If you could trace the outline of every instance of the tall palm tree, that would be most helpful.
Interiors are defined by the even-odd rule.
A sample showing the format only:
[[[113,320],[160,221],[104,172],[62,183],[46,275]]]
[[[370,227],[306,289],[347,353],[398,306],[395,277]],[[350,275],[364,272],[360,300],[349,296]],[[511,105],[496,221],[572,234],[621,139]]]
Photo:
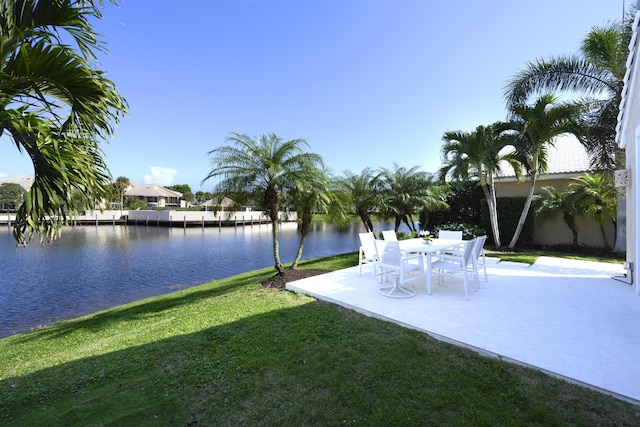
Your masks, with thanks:
[[[256,197],[260,197],[272,225],[273,249],[275,267],[280,274],[284,268],[279,255],[279,213],[285,189],[290,182],[304,182],[313,178],[318,165],[322,164],[321,156],[305,151],[309,144],[303,139],[284,141],[275,134],[262,134],[254,139],[244,134],[233,133],[227,140],[235,144],[220,147],[210,151],[212,169],[202,182],[215,177],[223,178],[216,186],[215,192],[222,195],[233,194],[250,194]]]
[[[627,19],[622,25],[614,23],[604,27],[594,27],[587,35],[581,44],[580,55],[560,56],[546,60],[540,59],[527,64],[526,68],[512,77],[504,90],[508,106],[526,103],[539,94],[549,91],[561,92],[574,98],[585,105],[586,122],[589,126],[589,138],[584,141],[589,148],[592,163],[596,168],[613,170],[618,166],[615,162],[623,160],[621,156],[616,156],[615,131],[628,54],[628,48],[631,36],[631,20]]]
[[[371,215],[378,209],[380,201],[381,181],[380,174],[367,167],[358,174],[346,170],[343,175],[337,182],[338,189],[342,191],[345,196],[350,198],[350,204],[363,223],[366,231],[371,232],[375,234]]]
[[[547,155],[548,147],[554,145],[554,138],[562,134],[571,133],[580,139],[584,138],[584,131],[578,121],[583,108],[580,104],[560,103],[557,97],[552,94],[546,94],[538,98],[532,106],[525,104],[516,104],[511,107],[511,127],[514,132],[511,136],[512,142],[516,150],[515,155],[525,168],[530,180],[530,186],[524,206],[509,247],[513,249],[517,243],[529,211],[534,192],[538,174],[546,171],[547,165]]]
[[[546,91],[559,91],[571,97],[581,97],[577,100],[584,103],[589,107],[584,119],[590,128],[587,144],[592,164],[596,169],[613,171],[614,169],[624,167],[624,155],[615,142],[616,129],[627,59],[629,54],[628,48],[632,34],[632,25],[635,15],[635,7],[632,6],[624,18],[622,24],[612,23],[603,27],[594,27],[586,36],[581,46],[579,55],[560,56],[544,60],[540,59],[528,64],[526,68],[511,79],[504,92],[509,105],[523,103],[536,94]],[[626,245],[624,217],[626,198],[623,192],[617,195],[617,211],[621,213],[616,229],[616,250],[623,251]]]
[[[617,191],[611,174],[603,173],[598,173],[594,174],[587,174],[573,179],[571,183],[567,186],[567,191],[571,192],[578,210],[579,214],[585,217],[593,217],[598,225],[605,247],[609,247],[605,231],[605,225],[608,220],[612,221],[615,228],[616,218],[616,197]]]
[[[442,149],[443,157],[443,165],[439,172],[441,181],[449,178],[463,181],[476,180],[481,187],[487,201],[494,242],[498,249],[501,245],[501,241],[498,223],[497,204],[495,190],[495,177],[501,170],[501,163],[505,161],[510,164],[519,177],[520,171],[519,164],[512,155],[512,150],[508,150],[509,140],[504,136],[506,128],[503,123],[495,123],[489,126],[478,126],[473,132],[453,131],[445,132],[443,137],[444,145]]]
[[[126,191],[131,185],[129,178],[123,176],[119,176],[121,177],[116,178],[115,183],[116,188],[119,190],[120,202],[120,208],[121,212],[122,212],[124,205],[124,195]]]
[[[293,182],[293,186],[290,190],[293,203],[296,208],[300,222],[300,240],[297,252],[291,267],[292,269],[296,269],[301,258],[305,242],[311,227],[313,216],[316,212],[322,212],[327,214],[331,221],[339,226],[343,226],[347,221],[344,202],[349,202],[341,198],[342,192],[336,190],[335,180],[327,168],[318,167],[316,171],[305,179],[303,182]]]
[[[381,210],[384,217],[393,217],[395,222],[394,230],[397,232],[401,223],[405,223],[411,231],[417,232],[413,218],[414,214],[425,208],[431,210],[447,208],[446,195],[435,187],[433,176],[426,172],[420,171],[418,165],[411,168],[402,167],[394,163],[394,170],[383,168],[381,172],[383,185]]]
[[[0,38],[2,42],[0,53],[0,134],[8,135],[18,149],[27,153],[34,166],[34,182],[18,212],[13,233],[18,242],[25,243],[38,233],[41,241],[57,237],[62,224],[71,212],[81,209],[95,209],[97,201],[105,196],[110,182],[108,170],[98,142],[112,135],[114,125],[126,111],[126,101],[118,93],[113,82],[107,79],[102,71],[95,69],[95,54],[104,50],[104,44],[96,38],[91,21],[100,18],[101,0],[51,1],[24,0],[20,1],[5,1],[0,4]],[[78,200],[70,195],[75,191],[82,195]]]

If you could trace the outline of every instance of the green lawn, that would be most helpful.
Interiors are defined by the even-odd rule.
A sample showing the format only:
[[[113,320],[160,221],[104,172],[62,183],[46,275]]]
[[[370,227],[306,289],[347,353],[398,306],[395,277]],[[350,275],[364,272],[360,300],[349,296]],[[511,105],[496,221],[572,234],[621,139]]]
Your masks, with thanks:
[[[597,392],[544,375],[538,371],[479,356],[473,352],[434,340],[424,334],[292,293],[261,288],[259,281],[273,274],[273,269],[264,269],[127,305],[0,340],[0,425],[33,426],[147,425],[151,426],[192,425],[463,425],[640,425],[640,408]],[[336,269],[356,264],[357,255],[353,253],[303,263],[301,268]]]

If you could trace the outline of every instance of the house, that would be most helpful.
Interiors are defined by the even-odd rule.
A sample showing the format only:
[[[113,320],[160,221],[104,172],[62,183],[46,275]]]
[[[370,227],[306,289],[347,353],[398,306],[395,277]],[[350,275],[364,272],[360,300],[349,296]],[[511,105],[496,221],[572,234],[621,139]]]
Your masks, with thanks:
[[[205,210],[210,211],[208,210],[215,211],[228,211],[237,204],[231,199],[227,197],[223,197],[222,199],[214,198],[215,199],[210,199],[204,202],[200,206]]]
[[[534,194],[544,194],[543,187],[551,186],[557,190],[561,190],[570,183],[571,179],[585,174],[594,172],[586,149],[574,135],[566,134],[554,138],[554,144],[548,147],[547,169],[545,173],[537,176]],[[556,219],[549,220],[544,222],[536,221],[535,226],[533,243],[539,245],[549,245],[573,242],[571,231],[559,214]],[[527,176],[518,181],[512,168],[504,163],[502,173],[495,179],[496,197],[524,197],[528,194],[530,182]],[[591,246],[603,246],[604,243],[596,222],[593,218],[576,218],[578,230],[578,243]],[[608,243],[612,245],[615,235],[615,229],[612,222],[607,224],[605,231]]]
[[[629,48],[629,56],[627,61],[616,132],[616,140],[620,147],[625,149],[626,170],[616,171],[616,185],[624,189],[626,197],[625,217],[626,221],[626,268],[629,281],[635,285],[636,293],[640,294],[640,285],[637,279],[636,272],[639,261],[639,253],[638,224],[640,220],[640,212],[638,208],[638,200],[640,200],[640,184],[638,177],[640,170],[640,158],[638,154],[638,145],[640,138],[640,44],[639,36],[640,12],[637,12],[633,23],[633,33]]]
[[[127,197],[137,197],[139,201],[143,202],[147,205],[149,209],[164,208],[170,209],[168,208],[186,207],[186,202],[182,198],[182,193],[152,184],[131,184],[125,191],[124,195]]]
[[[21,185],[25,190],[29,190],[33,184],[35,178],[32,174],[31,176],[8,177],[0,177],[0,184],[7,183],[13,183]]]

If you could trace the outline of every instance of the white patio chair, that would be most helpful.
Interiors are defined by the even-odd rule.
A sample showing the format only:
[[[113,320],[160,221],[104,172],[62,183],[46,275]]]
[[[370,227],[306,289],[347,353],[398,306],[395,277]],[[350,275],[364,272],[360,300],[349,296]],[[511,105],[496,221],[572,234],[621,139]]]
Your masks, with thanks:
[[[442,276],[446,274],[455,274],[459,273],[463,275],[465,298],[469,300],[468,291],[468,274],[470,266],[474,274],[477,288],[479,290],[478,276],[477,271],[474,267],[473,256],[473,250],[477,239],[473,239],[464,242],[462,251],[457,251],[449,253],[442,253],[438,255],[438,259],[431,263],[431,270],[429,274],[434,273],[438,275],[438,282],[440,285]]]
[[[462,240],[463,238],[463,232],[460,230],[457,231],[453,230],[439,230],[438,233],[438,239],[447,240]],[[456,246],[456,250],[462,250],[462,246]],[[448,253],[449,253],[449,250],[443,252]]]
[[[383,230],[382,233],[383,239],[386,241],[398,241],[397,236],[395,230]]]
[[[380,287],[379,291],[382,295],[395,298],[407,298],[415,295],[415,291],[401,286],[407,283],[425,277],[423,258],[421,255],[404,255],[401,251],[397,241],[375,240],[376,253],[378,257],[377,266],[379,275],[387,277],[389,275],[393,275],[393,285]],[[416,272],[419,274],[410,276],[409,273]]]
[[[479,265],[481,264],[484,270],[484,279],[487,283],[486,263],[484,247],[487,237],[488,236],[485,235],[477,237],[473,252],[473,258],[474,268],[476,272],[476,275],[478,275]]]
[[[376,265],[377,257],[375,245],[375,235],[371,232],[367,233],[359,233],[359,238],[361,244],[359,250],[359,275],[363,274],[362,273],[362,264],[372,264],[372,275],[376,275]]]
[[[463,232],[461,231],[445,230],[440,230],[438,233],[438,237],[439,239],[448,240],[462,240],[463,238]]]

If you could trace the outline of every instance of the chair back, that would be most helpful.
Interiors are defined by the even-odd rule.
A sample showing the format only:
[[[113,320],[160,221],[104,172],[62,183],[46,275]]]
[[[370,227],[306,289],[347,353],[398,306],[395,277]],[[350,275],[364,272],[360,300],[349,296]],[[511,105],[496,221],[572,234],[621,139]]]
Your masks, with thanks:
[[[461,231],[444,230],[440,230],[438,233],[438,237],[439,239],[452,240],[462,240],[463,236],[463,232],[460,230]]]
[[[366,233],[359,233],[359,237],[361,245],[365,258],[372,259],[376,252],[374,241],[375,241],[375,235],[371,232]]]
[[[384,230],[386,231],[382,231],[383,239],[386,241],[397,241],[397,236],[395,230]]]
[[[487,237],[488,236],[484,235],[476,238],[476,242],[474,248],[474,257],[479,258],[482,253],[483,248],[486,241]]]
[[[398,241],[376,240],[375,241],[376,250],[378,258],[380,264],[388,266],[392,266],[401,267],[402,263],[402,256]]]
[[[474,238],[474,239],[466,241],[464,243],[463,259],[465,260],[465,264],[467,265],[471,265],[473,261],[473,256],[475,252],[474,250],[476,246],[477,240],[477,238]]]

